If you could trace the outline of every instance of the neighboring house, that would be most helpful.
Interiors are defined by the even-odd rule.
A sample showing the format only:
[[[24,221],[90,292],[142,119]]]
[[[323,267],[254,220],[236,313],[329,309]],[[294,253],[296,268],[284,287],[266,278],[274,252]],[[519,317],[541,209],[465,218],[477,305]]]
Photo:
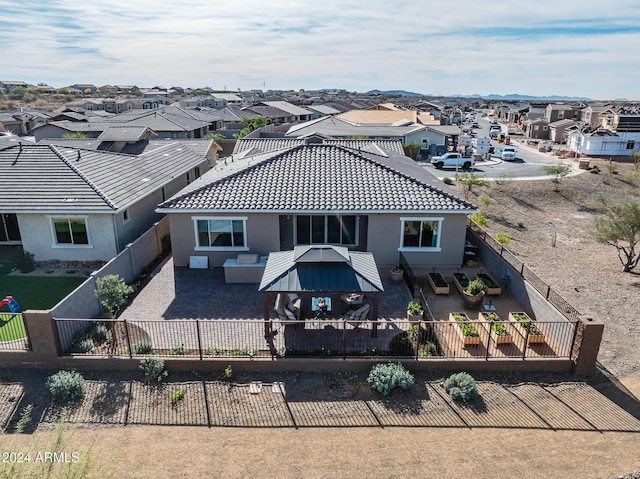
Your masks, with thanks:
[[[450,141],[455,143],[461,134],[461,130],[456,125],[421,125],[409,122],[402,125],[378,125],[356,124],[335,116],[323,118],[292,126],[287,133],[286,137],[303,137],[315,134],[338,139],[346,139],[352,137],[366,137],[372,139],[400,139],[403,143],[416,142],[429,145],[446,146]]]
[[[340,113],[340,111],[333,108],[329,106],[320,104],[315,104],[313,105],[309,105],[305,107],[312,112],[312,116],[311,120],[325,116],[329,116],[336,115]]]
[[[602,122],[602,113],[611,109],[611,107],[606,105],[590,105],[582,110],[581,121],[586,124],[600,125]]]
[[[6,94],[10,93],[17,88],[28,88],[33,86],[23,81],[0,81],[0,89]]]
[[[568,129],[570,129],[578,124],[576,121],[569,119],[559,120],[550,124],[549,125],[549,140],[555,143],[564,143],[567,139]]]
[[[580,120],[581,115],[581,111],[584,106],[569,105],[563,104],[548,104],[545,110],[545,118],[547,119],[548,123],[552,123],[561,120],[569,119],[574,120]]]
[[[244,251],[268,256],[269,252],[290,250],[299,245],[330,244],[373,253],[378,266],[390,268],[397,265],[400,251],[415,267],[460,266],[463,261],[467,214],[476,212],[475,206],[451,193],[433,186],[438,180],[406,156],[377,147],[369,151],[343,146],[337,144],[302,144],[262,154],[248,154],[217,166],[174,197],[159,205],[156,211],[169,216],[174,262],[175,266],[188,266],[192,256],[207,257],[209,267],[219,266]],[[261,147],[254,142],[251,147],[257,152],[268,150],[269,146]],[[267,144],[274,140],[262,140]]]
[[[525,121],[523,127],[525,136],[532,139],[545,140],[549,139],[549,121],[545,118],[539,118],[535,119],[530,119]]]
[[[99,90],[98,89],[96,85],[91,84],[74,84],[67,87],[67,88],[73,91],[74,90],[84,93],[88,90],[92,93],[94,93]]]
[[[406,122],[428,125],[440,125],[440,120],[428,113],[415,110],[385,109],[367,109],[365,110],[351,110],[337,115],[337,117],[358,124],[371,124],[388,125],[399,124]]]
[[[606,109],[601,112],[601,125],[586,124],[569,135],[568,147],[571,151],[581,154],[595,156],[626,156],[640,151],[640,108],[634,107],[623,107],[615,109]]]
[[[286,112],[291,119],[287,121],[294,122],[299,122],[306,121],[310,120],[314,113],[306,108],[302,108],[291,103],[286,101],[263,101],[256,104],[255,106],[265,106],[275,108]]]
[[[280,109],[276,107],[264,105],[256,105],[242,108],[241,112],[249,112],[257,116],[270,119],[272,124],[296,123],[295,116],[286,111]]]
[[[33,253],[36,261],[51,260],[105,261],[114,257],[161,217],[154,211],[157,204],[174,194],[210,168],[207,161],[202,156],[171,142],[164,147],[136,156],[50,145],[36,145],[21,142],[8,145],[0,142],[0,173],[4,181],[0,184],[0,245],[21,244],[25,251]]]

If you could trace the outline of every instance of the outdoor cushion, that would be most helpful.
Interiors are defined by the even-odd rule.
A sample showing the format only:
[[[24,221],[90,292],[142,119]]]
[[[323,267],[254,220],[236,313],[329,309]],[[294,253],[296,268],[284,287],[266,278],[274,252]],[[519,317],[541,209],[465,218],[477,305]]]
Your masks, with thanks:
[[[257,254],[239,254],[237,258],[237,263],[240,264],[255,264],[257,263],[259,259],[259,255]]]
[[[286,307],[284,311],[288,320],[297,320],[297,319],[293,311],[292,311],[287,308]]]
[[[293,302],[300,297],[295,293],[288,293],[289,299],[292,303]]]

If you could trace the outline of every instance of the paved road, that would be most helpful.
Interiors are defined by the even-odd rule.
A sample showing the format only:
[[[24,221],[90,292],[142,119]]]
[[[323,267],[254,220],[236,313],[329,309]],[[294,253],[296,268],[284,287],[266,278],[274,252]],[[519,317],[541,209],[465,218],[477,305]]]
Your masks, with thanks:
[[[576,162],[562,160],[549,153],[543,153],[523,144],[525,138],[521,137],[517,138],[512,138],[512,144],[517,150],[517,160],[512,162],[505,162],[496,157],[492,157],[489,161],[478,162],[474,170],[478,174],[484,175],[489,179],[497,179],[507,176],[515,180],[535,180],[548,178],[544,170],[546,166],[556,165],[560,161],[572,167],[570,175],[579,174],[586,170],[578,170]],[[423,166],[438,178],[451,177],[456,173],[455,169],[436,169],[426,161]],[[478,118],[479,128],[474,129],[475,137],[489,137],[489,120]],[[490,141],[494,147],[500,144],[495,140]],[[503,129],[507,128],[503,125]]]

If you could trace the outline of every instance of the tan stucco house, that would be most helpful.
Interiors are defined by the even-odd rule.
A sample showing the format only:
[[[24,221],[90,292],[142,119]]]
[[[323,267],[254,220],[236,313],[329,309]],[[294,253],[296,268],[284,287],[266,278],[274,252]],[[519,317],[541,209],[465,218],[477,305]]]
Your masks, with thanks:
[[[209,267],[222,266],[226,260],[248,252],[263,256],[276,251],[287,251],[301,245],[329,244],[372,253],[379,267],[392,267],[398,264],[400,251],[415,266],[459,266],[463,261],[467,214],[475,212],[475,206],[447,191],[435,186],[439,181],[414,161],[398,152],[383,148],[374,141],[345,141],[345,146],[335,139],[332,144],[315,143],[291,144],[291,139],[283,139],[282,148],[277,149],[273,140],[266,140],[265,150],[260,149],[259,140],[253,140],[251,148],[218,165],[172,198],[162,203],[156,211],[169,216],[174,262],[176,266],[188,266],[192,257],[205,258]]]

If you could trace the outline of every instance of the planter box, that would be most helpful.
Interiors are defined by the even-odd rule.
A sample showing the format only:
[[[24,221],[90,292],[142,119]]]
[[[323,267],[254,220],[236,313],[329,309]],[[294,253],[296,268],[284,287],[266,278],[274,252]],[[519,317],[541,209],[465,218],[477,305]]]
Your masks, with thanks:
[[[450,288],[448,284],[440,273],[435,272],[427,274],[427,278],[428,282],[433,290],[435,294],[440,295],[438,294],[447,295],[450,293]]]
[[[503,321],[494,313],[478,312],[478,320],[485,322],[483,324],[486,330],[487,329],[496,345],[505,344],[513,344],[513,338],[511,333],[509,330],[509,325]],[[504,324],[505,328],[507,328],[507,335],[499,335],[493,330],[492,326],[492,322]]]
[[[391,279],[394,281],[401,281],[403,278],[403,271],[393,271],[392,269],[391,274]]]
[[[449,314],[449,321],[454,323],[454,328],[462,341],[464,346],[471,345],[480,345],[480,340],[479,331],[477,328],[477,324],[472,323],[470,319],[466,313],[462,312],[455,312]],[[465,336],[463,333],[459,323],[454,319],[454,315],[463,315],[465,318],[465,322],[472,324],[474,328],[478,331],[478,336]]]
[[[454,273],[452,277],[453,284],[454,284],[462,295],[464,291],[467,287],[470,280],[469,279],[464,273]]]
[[[485,286],[485,290],[487,295],[501,295],[501,288],[497,282],[491,276],[486,273],[478,273],[475,275],[475,279],[480,280]]]
[[[527,337],[527,327],[521,323],[517,320],[515,315],[522,315],[526,316],[526,320],[530,322],[531,325],[529,330],[527,343],[532,344],[540,344],[545,343],[545,337],[541,330],[537,327],[536,322],[529,317],[526,313],[522,312],[515,312],[513,313],[509,313],[509,320],[513,325],[516,330],[521,334],[523,338]]]

